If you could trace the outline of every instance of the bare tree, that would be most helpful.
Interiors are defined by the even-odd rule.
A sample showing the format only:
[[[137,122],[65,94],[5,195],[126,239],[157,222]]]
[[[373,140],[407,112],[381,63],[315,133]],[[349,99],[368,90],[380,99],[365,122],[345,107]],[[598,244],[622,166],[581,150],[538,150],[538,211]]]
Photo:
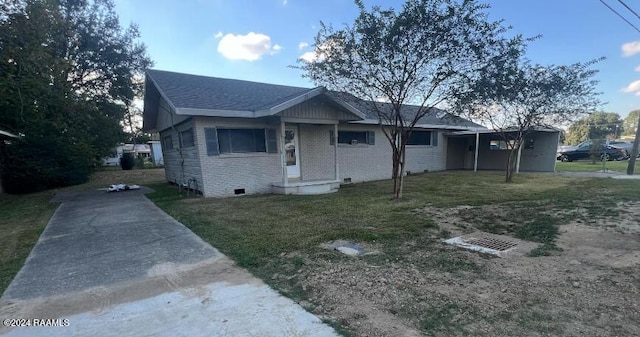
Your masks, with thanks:
[[[413,128],[420,119],[441,103],[454,99],[459,87],[473,88],[483,68],[489,65],[518,58],[522,49],[522,40],[520,36],[508,39],[501,36],[509,29],[503,26],[501,21],[493,22],[488,20],[486,11],[489,7],[472,0],[408,0],[399,12],[378,7],[367,10],[361,0],[355,0],[361,12],[353,24],[337,30],[321,23],[321,28],[315,39],[315,54],[300,61],[297,67],[305,72],[305,76],[331,89],[352,94],[368,102],[368,107],[377,114],[379,123],[392,148],[392,175],[394,182],[393,196],[396,201],[402,197],[405,148]],[[406,109],[408,103],[419,107]]]

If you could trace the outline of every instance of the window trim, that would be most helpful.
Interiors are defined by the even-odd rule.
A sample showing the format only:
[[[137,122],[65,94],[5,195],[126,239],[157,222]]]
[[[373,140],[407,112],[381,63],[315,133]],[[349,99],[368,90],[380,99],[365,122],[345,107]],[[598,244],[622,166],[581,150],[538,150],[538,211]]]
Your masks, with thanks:
[[[211,143],[208,145],[218,147],[212,151],[207,150],[209,156],[217,155],[224,156],[253,155],[261,155],[278,154],[278,142],[276,129],[267,127],[260,128],[260,127],[225,127],[221,128],[211,128],[215,134],[215,140],[206,140]],[[235,131],[238,130],[252,130],[254,137],[254,151],[238,152],[233,152],[233,146],[229,132]],[[255,151],[258,147],[259,142],[255,141],[256,135],[260,133],[262,131],[264,144],[260,146],[260,150],[265,149],[262,151]],[[230,151],[224,151],[220,143],[228,142],[229,148]],[[228,139],[224,140],[224,134],[221,136],[221,132],[227,132]]]
[[[193,127],[182,131],[180,131],[179,136],[180,147],[183,148],[187,148],[194,147],[195,145],[195,136]],[[191,134],[191,140],[190,144],[185,144],[184,139],[184,134],[190,132]]]
[[[375,145],[375,131],[367,130],[362,131],[356,130],[338,130],[337,138],[333,136],[333,130],[330,130],[330,145],[333,145],[336,140],[338,145],[348,145],[352,146],[361,145]],[[340,142],[340,133],[360,133],[364,134],[365,142],[358,142],[354,144],[353,140],[349,142]]]
[[[434,131],[430,130],[412,130],[411,134],[406,144],[408,146],[435,146],[433,136],[437,134]],[[410,144],[411,138],[415,133],[429,133],[429,136],[427,137],[429,144]]]

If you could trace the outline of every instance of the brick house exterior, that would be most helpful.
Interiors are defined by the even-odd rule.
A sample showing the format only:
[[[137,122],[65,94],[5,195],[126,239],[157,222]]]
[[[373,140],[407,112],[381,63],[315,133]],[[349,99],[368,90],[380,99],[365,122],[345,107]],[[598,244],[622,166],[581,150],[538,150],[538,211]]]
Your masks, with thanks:
[[[375,116],[358,100],[352,96],[328,91],[321,87],[311,89],[208,77],[153,70],[147,70],[144,109],[144,130],[159,132],[163,150],[166,180],[200,191],[205,197],[222,197],[244,194],[272,193],[303,194],[336,192],[341,183],[387,179],[391,177],[391,148]],[[485,131],[484,127],[437,110],[431,111],[415,126],[415,140],[406,148],[406,173],[465,168],[458,167],[468,154],[467,146],[460,141],[469,135],[456,134],[456,148],[448,149],[448,134]],[[556,159],[554,145],[552,157]],[[461,160],[451,160],[451,155]]]

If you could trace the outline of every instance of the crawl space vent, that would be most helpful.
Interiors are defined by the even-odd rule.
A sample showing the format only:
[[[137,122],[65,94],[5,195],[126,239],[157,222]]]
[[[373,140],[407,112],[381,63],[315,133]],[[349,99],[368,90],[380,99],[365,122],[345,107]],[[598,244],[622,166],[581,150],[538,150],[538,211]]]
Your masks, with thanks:
[[[350,183],[352,182],[351,178],[344,178],[343,181],[345,183]]]
[[[243,195],[245,194],[245,190],[244,188],[242,189],[234,189],[234,194],[237,195]]]

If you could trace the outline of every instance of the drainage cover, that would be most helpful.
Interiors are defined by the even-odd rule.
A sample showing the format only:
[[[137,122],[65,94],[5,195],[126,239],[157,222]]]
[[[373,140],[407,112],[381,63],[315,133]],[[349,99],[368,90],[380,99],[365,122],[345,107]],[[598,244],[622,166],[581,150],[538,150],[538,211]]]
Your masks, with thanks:
[[[495,250],[499,251],[503,251],[507,250],[516,246],[516,244],[512,242],[507,241],[494,238],[484,237],[479,238],[475,238],[466,240],[464,241],[469,244],[478,246]]]
[[[470,235],[465,237],[455,237],[444,241],[445,243],[457,246],[462,248],[489,254],[497,256],[501,256],[505,253],[510,252],[512,248],[517,247],[516,243],[484,235],[480,236],[472,236]]]

